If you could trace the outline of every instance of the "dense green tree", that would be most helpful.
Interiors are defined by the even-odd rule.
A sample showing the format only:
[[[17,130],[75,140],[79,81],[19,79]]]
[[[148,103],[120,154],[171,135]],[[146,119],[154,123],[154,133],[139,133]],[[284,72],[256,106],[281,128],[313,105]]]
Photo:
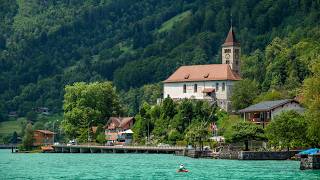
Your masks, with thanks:
[[[106,141],[106,136],[104,132],[101,132],[97,135],[96,140],[99,144],[105,145],[104,144]]]
[[[240,121],[232,125],[230,135],[226,140],[230,142],[244,142],[245,148],[244,150],[247,151],[249,150],[249,141],[254,140],[261,140],[265,138],[264,136],[264,132],[261,126],[253,124],[253,123],[246,121]]]
[[[279,91],[275,90],[273,90],[266,92],[262,93],[254,99],[253,103],[258,103],[264,101],[270,101],[279,100],[285,98],[289,98],[288,95],[285,95]]]
[[[64,101],[64,119],[62,123],[62,127],[69,138],[78,138],[80,142],[84,142],[88,140],[88,132],[91,126],[105,123],[105,120],[112,116],[117,116],[121,114],[121,109],[118,96],[115,91],[110,82],[106,82],[100,83],[96,82],[87,84],[82,82],[66,86],[65,91],[66,91]]]
[[[284,147],[288,149],[291,148],[304,146],[307,141],[306,136],[307,138],[307,124],[303,116],[298,113],[295,111],[287,111],[285,112],[280,113],[282,114],[276,116],[267,127],[265,133],[266,131],[266,136],[271,144],[280,147]]]
[[[35,111],[31,111],[27,113],[26,116],[27,120],[34,122],[36,121],[38,116],[36,112]]]
[[[33,137],[34,133],[33,129],[32,124],[29,123],[29,125],[28,123],[24,131],[24,135],[22,139],[22,145],[23,149],[27,150],[31,150],[31,149],[33,146],[34,139]]]
[[[185,138],[189,143],[195,147],[196,147],[198,143],[200,150],[203,150],[203,146],[204,142],[208,141],[210,135],[209,128],[209,123],[204,121],[197,121],[199,122],[195,122],[192,124],[187,128]]]
[[[236,110],[242,109],[252,104],[254,99],[256,98],[259,93],[259,89],[258,84],[254,81],[248,79],[244,79],[244,80],[239,81],[234,84],[233,91],[231,98],[232,102],[232,107]]]
[[[11,138],[10,143],[15,144],[19,143],[18,142],[18,135],[16,131],[13,132],[15,133],[13,133]]]
[[[311,69],[313,73],[313,75],[305,80],[303,84],[302,92],[303,100],[304,105],[307,107],[306,117],[308,124],[308,136],[312,144],[312,145],[320,147],[320,134],[319,130],[320,126],[320,118],[319,120],[320,114],[320,67],[320,58],[319,56],[314,64],[312,64]]]

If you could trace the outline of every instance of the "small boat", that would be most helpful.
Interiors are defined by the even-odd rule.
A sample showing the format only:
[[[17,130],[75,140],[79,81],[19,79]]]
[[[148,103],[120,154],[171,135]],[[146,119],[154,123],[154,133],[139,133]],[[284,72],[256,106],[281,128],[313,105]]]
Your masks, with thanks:
[[[190,172],[186,169],[182,169],[184,170],[177,170],[177,172]]]

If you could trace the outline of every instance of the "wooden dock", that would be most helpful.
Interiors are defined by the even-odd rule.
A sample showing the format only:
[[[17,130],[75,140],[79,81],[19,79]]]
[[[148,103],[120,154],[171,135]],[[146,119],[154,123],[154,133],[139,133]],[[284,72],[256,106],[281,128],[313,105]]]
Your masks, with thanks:
[[[174,147],[159,146],[161,147],[155,146],[103,146],[83,145],[55,145],[51,146],[53,147],[55,153],[155,153],[176,154],[180,154],[185,152],[186,148],[184,147],[172,146]]]

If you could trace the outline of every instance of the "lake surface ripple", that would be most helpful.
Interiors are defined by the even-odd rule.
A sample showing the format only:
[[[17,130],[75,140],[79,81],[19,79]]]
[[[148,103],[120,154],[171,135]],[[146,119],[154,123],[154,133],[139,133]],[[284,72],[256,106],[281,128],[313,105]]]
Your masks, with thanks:
[[[46,154],[42,153],[38,154],[12,154],[10,150],[0,150],[0,179],[59,179],[320,179],[320,170],[307,170],[303,171],[299,170],[299,161],[249,161],[229,160],[195,159],[173,155],[159,154]],[[176,170],[181,162],[191,171],[188,173],[177,173]]]

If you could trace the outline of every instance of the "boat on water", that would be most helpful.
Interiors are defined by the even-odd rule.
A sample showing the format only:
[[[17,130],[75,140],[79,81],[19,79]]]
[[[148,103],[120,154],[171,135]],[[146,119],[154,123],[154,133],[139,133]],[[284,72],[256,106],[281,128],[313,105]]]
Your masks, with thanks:
[[[185,169],[181,170],[177,170],[177,172],[189,172],[189,170]]]

